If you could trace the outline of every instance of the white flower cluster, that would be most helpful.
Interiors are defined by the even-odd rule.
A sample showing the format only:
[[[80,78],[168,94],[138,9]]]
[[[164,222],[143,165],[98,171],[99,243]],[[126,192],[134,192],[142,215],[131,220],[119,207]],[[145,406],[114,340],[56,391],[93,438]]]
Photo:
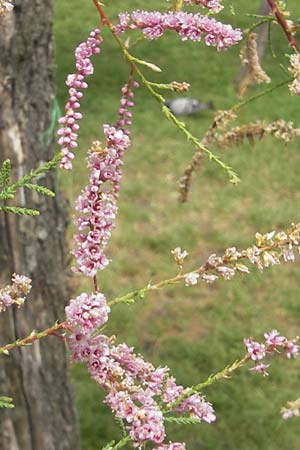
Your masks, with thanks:
[[[207,283],[212,283],[220,277],[226,281],[230,281],[236,273],[250,274],[249,266],[241,263],[241,260],[245,260],[256,266],[261,272],[266,268],[285,262],[294,262],[296,257],[295,252],[300,253],[300,223],[297,224],[292,224],[288,230],[278,232],[272,231],[265,234],[256,233],[255,237],[256,241],[254,245],[244,250],[239,251],[234,247],[227,248],[223,256],[219,256],[212,254],[208,257],[206,263],[197,269],[181,276],[187,286],[197,285],[200,278]],[[172,251],[177,264],[182,263],[183,258],[187,255],[187,251],[181,252],[180,247]]]
[[[0,0],[0,17],[5,15],[13,10],[14,6],[11,2],[10,0]]]
[[[295,53],[291,55],[290,56],[290,66],[288,69],[293,75],[294,76],[294,80],[289,84],[289,89],[291,93],[295,95],[299,95],[300,93],[300,54],[296,53]]]

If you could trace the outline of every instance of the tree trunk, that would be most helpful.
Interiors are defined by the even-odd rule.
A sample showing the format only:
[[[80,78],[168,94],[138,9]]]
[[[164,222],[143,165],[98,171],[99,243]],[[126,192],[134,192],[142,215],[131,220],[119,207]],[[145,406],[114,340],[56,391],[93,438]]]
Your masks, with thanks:
[[[49,129],[55,89],[52,29],[52,0],[16,0],[14,12],[0,19],[0,160],[10,158],[13,165],[13,177],[17,179],[42,162],[51,159],[53,155],[53,142],[46,142],[45,131]],[[8,283],[13,272],[31,277],[33,281],[33,288],[28,300],[20,310],[11,309],[0,315],[0,345],[26,336],[34,329],[41,330],[63,319],[65,302],[68,298],[65,257],[66,243],[66,211],[57,195],[56,200],[45,198],[27,190],[18,194],[17,205],[37,208],[42,214],[37,218],[0,214],[0,287]],[[13,397],[16,409],[0,411],[0,450],[79,450],[79,442],[76,415],[74,411],[66,349],[63,340],[51,337],[25,348],[12,350],[10,357],[0,357],[0,394]],[[42,183],[56,192],[56,175],[52,172]]]

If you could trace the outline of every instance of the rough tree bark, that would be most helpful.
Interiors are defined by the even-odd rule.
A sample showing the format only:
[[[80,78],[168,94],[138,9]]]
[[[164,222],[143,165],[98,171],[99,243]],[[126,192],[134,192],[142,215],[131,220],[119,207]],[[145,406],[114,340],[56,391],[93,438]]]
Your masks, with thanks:
[[[44,161],[51,159],[53,152],[53,143],[45,142],[45,131],[49,128],[55,88],[52,31],[52,0],[15,0],[15,11],[0,20],[0,160],[10,158],[14,168],[14,178],[20,177]],[[53,336],[30,347],[12,351],[10,357],[0,357],[0,395],[13,396],[16,409],[0,411],[0,450],[79,450],[79,442],[76,415],[74,411],[65,345],[63,341]],[[33,288],[30,298],[22,309],[6,312],[0,316],[0,343],[3,344],[25,336],[33,329],[44,329],[63,317],[63,310],[67,295],[65,268],[65,243],[66,215],[59,200],[46,199],[28,191],[20,193],[17,204],[41,210],[40,218],[18,217],[0,213],[0,286],[7,284],[13,272],[30,276],[33,280]],[[45,185],[56,191],[55,173],[44,179]]]

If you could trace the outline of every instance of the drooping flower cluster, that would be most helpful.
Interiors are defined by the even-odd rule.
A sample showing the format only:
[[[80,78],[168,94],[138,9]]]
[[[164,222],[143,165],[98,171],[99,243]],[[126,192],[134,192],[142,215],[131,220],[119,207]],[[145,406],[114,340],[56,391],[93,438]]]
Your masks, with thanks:
[[[23,275],[13,274],[12,279],[12,285],[7,286],[0,290],[0,312],[5,311],[7,307],[9,307],[15,304],[20,306],[26,301],[26,297],[29,293],[31,289],[31,279]]]
[[[90,171],[89,182],[77,199],[76,208],[80,214],[75,223],[78,231],[74,237],[76,246],[72,253],[77,259],[78,271],[88,276],[94,277],[98,270],[102,270],[110,263],[104,252],[114,226],[117,210],[117,201],[121,178],[124,152],[129,147],[130,143],[128,126],[131,124],[129,108],[133,106],[133,93],[130,86],[138,87],[137,83],[132,81],[122,88],[122,95],[118,123],[114,126],[104,125],[104,133],[106,140],[106,147],[102,147],[101,142],[95,141],[89,152],[87,160]]]
[[[94,67],[91,61],[91,56],[99,53],[101,40],[99,28],[91,32],[86,42],[81,43],[75,50],[76,66],[77,72],[73,74],[69,74],[66,81],[66,84],[69,88],[69,99],[65,106],[66,114],[59,119],[59,123],[63,126],[57,131],[60,137],[58,143],[62,148],[62,152],[64,155],[61,161],[60,167],[67,170],[72,169],[72,161],[74,157],[73,150],[78,146],[77,141],[78,136],[77,132],[80,128],[78,122],[82,118],[82,114],[78,110],[80,107],[80,100],[83,96],[82,89],[86,89],[88,85],[85,80],[87,76],[92,75],[94,71]]]
[[[187,40],[200,41],[205,34],[205,43],[209,46],[214,46],[219,50],[224,50],[240,41],[242,38],[242,33],[240,29],[233,29],[231,25],[224,24],[212,18],[198,14],[194,14],[185,12],[175,12],[161,13],[157,11],[135,11],[130,14],[122,12],[119,16],[119,23],[116,27],[116,32],[119,33],[123,32],[127,29],[141,29],[145,38],[151,40],[160,38],[166,30],[175,31],[183,41]]]
[[[292,74],[294,78],[294,79],[289,85],[289,89],[291,93],[295,95],[299,95],[300,93],[300,55],[299,53],[295,53],[290,55],[290,66],[288,69]]]
[[[222,0],[185,0],[185,3],[188,4],[192,4],[199,5],[205,7],[206,7],[212,12],[217,13],[221,11],[221,10],[225,7],[221,4]]]
[[[243,341],[245,345],[250,359],[255,362],[255,366],[250,369],[249,370],[261,373],[265,376],[268,376],[267,368],[271,365],[263,363],[264,357],[280,353],[285,353],[288,359],[294,358],[299,356],[299,352],[300,348],[298,344],[293,340],[289,340],[285,337],[280,335],[280,334],[277,330],[273,330],[269,333],[264,334],[265,339],[264,343],[255,342],[252,338],[248,338]]]
[[[129,347],[124,343],[116,345],[114,337],[110,338],[104,335],[99,334],[95,336],[96,330],[107,322],[110,310],[102,293],[90,294],[83,293],[75,299],[71,300],[69,305],[65,308],[67,323],[72,332],[68,340],[74,361],[85,362],[91,377],[96,383],[108,392],[105,400],[117,417],[125,422],[130,437],[136,447],[140,448],[147,442],[162,444],[165,438],[165,432],[163,411],[165,410],[210,423],[216,419],[212,405],[206,401],[204,397],[195,392],[190,393],[190,389],[185,390],[182,386],[177,385],[175,378],[170,377],[168,367],[160,367],[156,368],[150,363],[145,361],[142,356],[134,353],[134,349]],[[184,444],[171,444],[161,447],[175,450],[184,448]],[[163,410],[160,404],[164,405]]]
[[[223,133],[216,133],[213,138],[212,142],[223,148],[233,148],[231,147],[241,145],[246,141],[253,145],[255,139],[261,139],[268,135],[287,143],[300,136],[300,127],[295,127],[293,122],[280,119],[269,123],[262,121],[251,122],[241,126],[236,126]]]
[[[4,16],[9,13],[13,10],[14,6],[10,0],[0,0],[0,17],[3,16]]]
[[[80,329],[68,338],[74,361],[86,362],[91,378],[108,392],[105,401],[110,407],[118,419],[124,421],[130,437],[134,443],[135,447],[141,448],[145,443],[150,442],[161,444],[165,438],[164,416],[160,405],[164,404],[164,409],[189,417],[210,423],[216,419],[212,405],[205,400],[203,396],[196,393],[188,395],[189,390],[185,390],[182,386],[178,386],[175,379],[168,374],[169,369],[165,367],[156,368],[150,363],[145,361],[141,355],[136,355],[133,348],[128,347],[125,343],[116,345],[115,339],[102,335],[91,338],[90,317],[85,320],[89,323],[85,326],[81,321],[84,316],[80,311]],[[178,450],[184,448],[184,444],[175,444],[171,444],[157,448]],[[182,401],[177,401],[179,396],[183,396]],[[69,320],[73,321],[73,312]],[[106,310],[100,315],[104,317]],[[85,334],[88,328],[90,334]]]
[[[244,77],[239,86],[239,95],[244,96],[248,88],[249,87],[254,84],[269,83],[271,82],[271,79],[266,73],[261,66],[258,51],[257,40],[258,36],[255,32],[251,32],[247,35],[247,39],[241,49],[240,54],[241,61],[243,66],[247,67],[247,77]]]
[[[120,102],[119,113],[119,118],[116,124],[115,123],[115,128],[120,129],[129,136],[130,132],[128,128],[132,124],[131,117],[132,119],[132,114],[130,110],[134,105],[133,98],[134,98],[134,94],[131,87],[138,88],[139,86],[138,81],[133,80],[122,87],[121,92],[122,94]]]
[[[285,232],[277,232],[273,231],[262,235],[256,232],[256,245],[250,247],[245,250],[239,251],[234,247],[228,248],[223,256],[218,256],[215,254],[210,255],[205,263],[198,270],[186,274],[182,276],[187,286],[196,285],[200,279],[208,283],[212,283],[220,277],[227,281],[231,280],[237,272],[246,274],[250,273],[249,267],[241,262],[241,260],[247,260],[261,271],[271,266],[280,264],[282,262],[295,261],[295,251],[300,252],[300,223],[294,224]]]
[[[290,401],[287,403],[287,407],[283,407],[281,410],[282,418],[286,420],[291,418],[294,417],[300,417],[300,399],[298,399],[294,401]]]

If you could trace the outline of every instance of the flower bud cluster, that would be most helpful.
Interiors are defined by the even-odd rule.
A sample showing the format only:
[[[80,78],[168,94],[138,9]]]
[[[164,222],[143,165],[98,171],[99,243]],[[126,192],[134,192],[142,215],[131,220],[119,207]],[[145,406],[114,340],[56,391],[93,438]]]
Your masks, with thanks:
[[[205,43],[209,46],[215,46],[218,50],[222,50],[226,49],[230,46],[235,44],[242,39],[242,33],[240,29],[233,29],[231,25],[226,25],[212,18],[198,14],[194,14],[185,12],[175,12],[161,13],[157,11],[141,11],[137,10],[130,14],[122,12],[119,16],[119,23],[115,29],[117,33],[123,32],[127,29],[141,29],[145,38],[151,40],[160,38],[166,30],[175,31],[183,41],[189,40],[196,41],[200,41],[205,34]]]
[[[205,7],[206,7],[212,12],[217,13],[221,11],[221,10],[225,7],[221,4],[222,0],[185,0],[185,3],[188,4],[192,4],[199,5]]]
[[[0,17],[3,16],[4,16],[9,13],[13,10],[14,6],[11,2],[10,0],[0,0]]]
[[[292,74],[294,78],[294,79],[289,85],[289,89],[291,93],[295,95],[299,95],[300,93],[300,54],[298,53],[294,53],[290,55],[290,66],[288,69]]]
[[[187,92],[190,88],[190,84],[186,82],[182,82],[172,81],[170,84],[171,91],[172,90],[176,92]]]
[[[298,344],[296,344],[295,340],[289,340],[285,337],[280,335],[280,334],[277,330],[273,330],[269,333],[264,334],[265,339],[265,343],[260,343],[255,341],[251,338],[244,339],[244,343],[246,347],[248,355],[251,360],[255,362],[255,366],[248,370],[261,373],[265,376],[269,375],[268,374],[267,369],[270,365],[263,362],[264,358],[268,356],[280,353],[285,353],[288,359],[294,358],[299,356],[299,352],[300,348]]]
[[[69,99],[65,106],[66,114],[59,119],[59,123],[63,126],[58,131],[59,138],[58,142],[62,149],[63,157],[61,161],[60,167],[67,170],[72,169],[72,161],[74,157],[72,150],[78,146],[77,141],[78,136],[77,132],[80,128],[78,122],[82,118],[82,114],[78,111],[80,107],[80,101],[83,96],[82,89],[86,89],[88,85],[85,80],[87,76],[92,75],[94,71],[94,67],[91,61],[91,56],[100,53],[100,29],[96,29],[91,32],[87,41],[82,43],[76,48],[75,55],[77,72],[73,74],[69,74],[66,81],[66,84],[69,88]]]
[[[188,255],[188,252],[185,250],[181,250],[181,247],[176,247],[175,249],[171,251],[172,254],[176,263],[179,267],[182,267],[184,260]]]
[[[139,87],[139,83],[134,80],[130,80],[126,85],[122,87],[121,92],[122,94],[120,102],[119,113],[119,118],[116,124],[115,123],[115,128],[120,129],[129,136],[130,132],[127,127],[132,124],[131,117],[132,119],[132,114],[130,110],[134,105],[133,99],[134,95],[133,90],[132,92],[132,87],[137,88]]]
[[[108,391],[105,400],[116,416],[124,422],[135,447],[141,448],[148,442],[162,444],[166,436],[164,422],[164,411],[173,411],[182,415],[210,423],[216,419],[212,405],[206,401],[204,397],[196,393],[189,395],[189,391],[176,384],[175,378],[170,377],[168,367],[160,367],[156,368],[150,363],[145,361],[142,356],[134,353],[134,349],[129,347],[124,343],[116,345],[114,337],[110,338],[100,334],[95,336],[96,330],[107,322],[110,309],[107,304],[105,298],[102,293],[90,294],[84,293],[72,300],[65,310],[68,324],[72,331],[68,340],[74,361],[85,362],[91,377],[98,385]],[[161,447],[171,450],[177,450],[184,449],[184,444],[171,444]]]
[[[15,304],[19,306],[23,305],[26,299],[26,297],[29,293],[31,289],[31,279],[25,276],[21,275],[13,274],[12,279],[12,284],[0,290],[0,312],[5,311],[7,307],[9,307]]]
[[[300,128],[294,127],[294,123],[290,121],[288,122],[280,118],[279,120],[269,123],[262,121],[251,122],[245,125],[233,127],[228,131],[223,134],[217,133],[214,135],[213,140],[217,145],[223,148],[230,148],[234,145],[241,145],[246,139],[252,144],[256,138],[261,139],[265,136],[272,136],[285,142],[289,142],[295,138],[300,136]]]
[[[129,147],[130,143],[128,126],[131,122],[128,108],[133,107],[133,93],[128,83],[122,90],[121,106],[119,112],[120,117],[115,127],[105,124],[104,133],[107,145],[103,149],[100,141],[95,141],[88,154],[88,166],[90,171],[89,182],[79,196],[76,202],[76,209],[80,214],[75,221],[77,232],[74,237],[76,247],[72,252],[77,262],[77,270],[87,276],[94,277],[98,270],[102,270],[110,263],[104,252],[114,227],[117,210],[117,201],[121,178],[124,152]],[[137,83],[131,83],[137,88]]]
[[[227,281],[231,280],[236,273],[250,273],[249,267],[241,262],[241,260],[247,260],[254,265],[261,271],[271,266],[280,264],[282,262],[295,261],[295,250],[300,253],[300,223],[294,224],[285,232],[277,232],[273,231],[265,234],[256,233],[256,245],[250,247],[243,251],[239,251],[234,247],[226,249],[225,254],[219,257],[215,254],[210,255],[205,263],[196,271],[185,274],[183,277],[187,286],[195,285],[200,278],[207,283],[211,283],[215,281],[220,277]]]

